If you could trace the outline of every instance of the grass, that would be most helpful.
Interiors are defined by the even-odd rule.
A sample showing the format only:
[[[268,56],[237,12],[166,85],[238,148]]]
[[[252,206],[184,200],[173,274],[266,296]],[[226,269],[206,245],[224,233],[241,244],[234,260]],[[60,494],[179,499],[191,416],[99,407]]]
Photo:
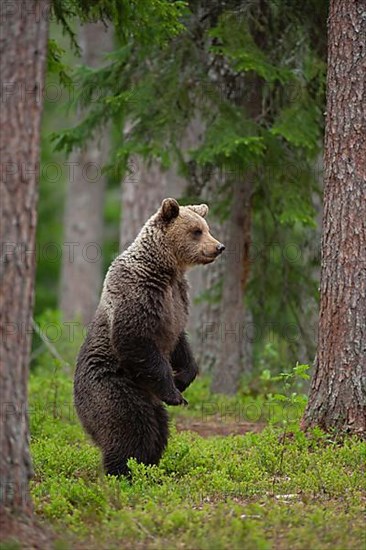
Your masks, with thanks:
[[[56,371],[52,376],[43,368],[32,373],[30,387],[32,450],[35,473],[31,488],[37,516],[51,524],[57,535],[55,550],[74,548],[105,549],[136,548],[167,549],[176,548],[201,550],[210,549],[305,549],[360,550],[365,544],[363,513],[366,500],[365,483],[366,443],[350,438],[340,442],[316,429],[306,436],[297,427],[297,417],[285,430],[277,424],[285,415],[279,404],[271,408],[264,397],[253,399],[245,395],[230,399],[214,396],[209,393],[207,381],[199,379],[186,394],[191,407],[171,410],[173,417],[169,445],[158,467],[148,467],[129,461],[133,474],[132,482],[103,475],[99,451],[88,440],[79,424],[72,406],[72,383],[69,377]],[[180,415],[188,421],[240,423],[244,420],[262,420],[267,426],[259,433],[204,438],[190,431],[177,431]],[[256,411],[255,419],[245,417],[247,411]],[[271,415],[273,422],[266,422]]]

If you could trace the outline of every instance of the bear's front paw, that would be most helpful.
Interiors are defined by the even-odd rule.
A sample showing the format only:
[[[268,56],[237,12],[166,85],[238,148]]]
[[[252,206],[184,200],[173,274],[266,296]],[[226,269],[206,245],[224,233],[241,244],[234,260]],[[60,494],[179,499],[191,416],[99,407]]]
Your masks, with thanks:
[[[170,394],[162,399],[167,405],[176,406],[184,404],[182,405],[188,405],[188,403],[186,400],[179,391],[175,391],[175,392]]]

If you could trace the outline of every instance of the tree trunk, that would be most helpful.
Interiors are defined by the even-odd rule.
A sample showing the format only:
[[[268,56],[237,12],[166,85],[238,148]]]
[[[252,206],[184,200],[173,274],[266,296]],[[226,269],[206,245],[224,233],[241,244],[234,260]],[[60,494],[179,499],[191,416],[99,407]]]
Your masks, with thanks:
[[[221,310],[221,314],[213,328],[220,346],[219,354],[215,363],[212,385],[212,391],[229,395],[237,392],[243,368],[244,350],[247,339],[246,330],[244,300],[244,295],[249,273],[249,252],[251,237],[251,203],[252,191],[251,178],[248,174],[247,180],[242,183],[234,182],[233,187],[233,192],[228,231],[228,240],[226,244]]]
[[[132,243],[138,234],[142,226],[147,220],[152,215],[156,212],[165,196],[167,184],[166,175],[161,169],[157,162],[147,163],[140,157],[130,159],[129,166],[129,171],[122,183],[122,213],[120,231],[120,250],[123,251]]]
[[[1,30],[1,74],[2,80],[1,127],[2,176],[1,180],[2,220],[1,305],[1,323],[2,336],[0,342],[1,359],[0,382],[1,419],[0,442],[0,480],[1,510],[24,512],[31,510],[28,495],[28,483],[32,473],[29,445],[27,386],[31,335],[31,320],[33,308],[35,264],[35,238],[37,206],[37,186],[40,146],[40,127],[43,99],[44,76],[46,63],[48,26],[47,2],[34,0],[27,6],[34,10],[26,14],[19,2],[10,3],[2,17]]]
[[[192,305],[188,323],[188,329],[194,354],[202,374],[212,373],[221,350],[221,343],[218,336],[220,324],[221,306],[222,297],[220,289],[224,276],[226,256],[226,251],[212,264],[196,268],[189,272],[190,293]],[[221,242],[226,244],[228,240],[228,232],[229,220],[219,221],[209,211],[208,220],[211,234]],[[219,177],[216,172],[208,181],[201,193],[201,200],[212,205],[210,198],[214,196],[217,188]]]
[[[91,142],[81,150],[74,153],[69,162],[69,179],[67,193],[64,223],[64,252],[62,261],[61,278],[60,308],[66,322],[79,318],[86,326],[91,320],[98,304],[102,280],[102,250],[103,228],[104,202],[106,179],[101,170],[106,161],[109,150],[109,137],[102,136],[102,142],[96,139]],[[103,23],[84,24],[80,29],[79,40],[83,53],[83,63],[94,68],[101,64],[102,55],[113,49],[113,34],[111,29],[106,29]]]
[[[217,336],[221,309],[221,302],[219,299],[219,288],[223,278],[224,258],[220,257],[213,264],[193,269],[188,276],[190,287],[190,294],[192,304],[188,324],[188,330],[193,351],[201,373],[203,374],[212,373],[216,361],[220,350],[220,342]],[[209,221],[210,230],[214,237],[224,243],[227,242],[225,229],[227,224],[221,226],[210,218]]]
[[[331,0],[330,5],[328,32],[327,119],[326,124],[324,161],[325,169],[324,208],[323,223],[319,329],[317,355],[308,404],[303,420],[303,428],[318,426],[326,430],[334,429],[364,434],[366,430],[366,244],[366,164],[365,108],[366,40],[366,0]]]
[[[130,158],[128,172],[122,183],[122,213],[120,231],[120,250],[122,251],[128,247],[136,237],[142,226],[147,220],[159,207],[163,199],[169,196],[177,198],[183,195],[187,184],[186,180],[177,173],[177,169],[174,165],[164,172],[159,163],[153,161],[148,164],[142,157]],[[201,129],[201,123],[195,119],[188,126],[186,133],[182,142],[182,150],[186,151],[197,143],[197,137]],[[128,127],[125,132],[128,133]]]

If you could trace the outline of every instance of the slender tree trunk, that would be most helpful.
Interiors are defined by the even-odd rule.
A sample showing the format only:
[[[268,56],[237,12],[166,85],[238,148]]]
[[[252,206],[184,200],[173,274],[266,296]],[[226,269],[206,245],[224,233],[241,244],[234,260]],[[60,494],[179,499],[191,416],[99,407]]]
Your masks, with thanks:
[[[63,250],[68,251],[63,255],[61,273],[60,308],[66,321],[70,321],[79,317],[85,326],[91,321],[98,303],[102,279],[102,249],[104,202],[106,180],[101,171],[103,165],[107,160],[110,138],[103,136],[101,140],[94,140],[81,150],[74,153],[70,159],[69,174],[64,223],[65,230]],[[79,42],[83,52],[83,63],[94,68],[101,64],[102,55],[113,49],[113,32],[102,23],[84,24],[80,29]]]
[[[319,326],[317,355],[308,404],[303,421],[303,427],[319,426],[326,430],[334,429],[364,434],[366,430],[366,139],[365,130],[366,18],[366,0],[331,0],[330,5],[328,32],[327,118],[326,125],[324,165],[325,175]]]
[[[142,226],[147,220],[159,207],[165,196],[167,185],[166,175],[161,169],[158,163],[152,162],[149,164],[145,163],[141,157],[130,159],[129,166],[129,171],[122,183],[122,213],[120,229],[120,250],[123,251],[134,241]]]
[[[240,378],[244,371],[250,372],[252,365],[252,345],[247,325],[251,318],[250,312],[245,312],[244,298],[250,271],[250,259],[249,254],[251,242],[252,220],[252,201],[254,168],[245,172],[242,178],[232,182],[232,202],[227,231],[228,237],[226,244],[227,248],[223,256],[225,263],[223,274],[223,286],[221,304],[221,312],[218,322],[216,339],[219,343],[219,348],[213,371],[212,390],[219,393],[234,394],[239,390]],[[262,111],[262,83],[257,76],[253,75],[245,79],[246,91],[245,98],[238,98],[239,103],[244,107],[249,116],[255,120]]]
[[[30,501],[28,497],[28,484],[32,471],[29,449],[29,433],[27,411],[27,392],[29,357],[31,338],[31,320],[33,308],[35,264],[35,236],[37,212],[37,191],[40,145],[40,128],[47,47],[48,19],[46,11],[50,7],[46,1],[32,0],[28,7],[33,9],[32,13],[25,13],[25,9],[16,2],[7,6],[1,22],[1,67],[2,89],[1,116],[1,145],[2,169],[1,186],[2,208],[1,223],[2,227],[1,294],[1,336],[0,343],[1,359],[0,382],[1,421],[0,438],[0,493],[2,510],[25,512],[30,511]]]
[[[237,392],[241,375],[243,371],[244,348],[247,339],[245,318],[244,295],[249,273],[249,252],[251,237],[251,199],[252,193],[251,176],[244,182],[234,182],[232,202],[228,231],[228,241],[226,245],[221,310],[221,314],[214,328],[217,332],[216,336],[220,344],[219,354],[215,363],[212,384],[212,391],[227,394],[233,394]]]
[[[147,163],[140,157],[130,159],[128,172],[122,183],[122,213],[120,229],[120,250],[126,249],[133,241],[145,222],[158,208],[165,197],[170,196],[178,198],[184,194],[187,181],[178,175],[175,165],[164,172],[156,161]],[[197,136],[201,130],[201,124],[195,118],[188,127],[182,145],[183,152],[187,150],[197,143]],[[128,127],[125,132],[128,133]]]
[[[222,255],[213,264],[196,268],[189,273],[190,291],[192,305],[188,325],[188,329],[193,351],[201,373],[205,374],[212,373],[215,364],[220,351],[220,340],[218,337],[221,308],[220,290],[225,264],[225,259]],[[220,242],[227,243],[227,223],[220,224],[209,215],[208,220],[211,232]]]

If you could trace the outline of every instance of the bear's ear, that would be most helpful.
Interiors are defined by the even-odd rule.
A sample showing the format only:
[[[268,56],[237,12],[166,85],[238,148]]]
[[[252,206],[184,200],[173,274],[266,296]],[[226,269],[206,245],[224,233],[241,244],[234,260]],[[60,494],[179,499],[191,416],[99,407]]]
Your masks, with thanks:
[[[175,218],[179,215],[179,205],[177,201],[173,198],[167,198],[162,201],[161,208],[161,215],[164,221],[168,222]]]
[[[205,204],[202,204],[198,205],[190,205],[187,207],[199,215],[204,218],[207,214],[209,210],[209,207]]]

